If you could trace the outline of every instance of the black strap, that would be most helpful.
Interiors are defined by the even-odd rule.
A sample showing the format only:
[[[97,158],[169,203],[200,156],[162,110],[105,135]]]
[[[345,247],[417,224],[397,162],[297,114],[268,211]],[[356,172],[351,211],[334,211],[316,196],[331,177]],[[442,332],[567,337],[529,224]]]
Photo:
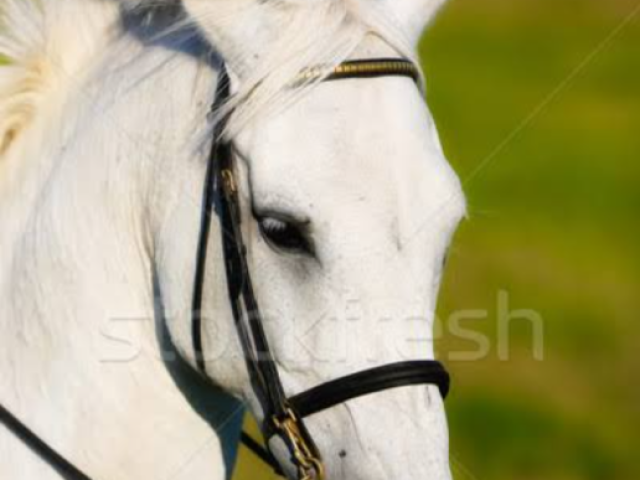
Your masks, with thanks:
[[[276,460],[270,452],[254,439],[250,435],[243,431],[241,435],[241,440],[242,444],[261,460],[266,464],[272,468],[278,475],[283,475],[282,469]]]
[[[201,372],[206,373],[206,365],[203,352],[202,333],[202,313],[205,278],[207,265],[208,249],[212,220],[215,213],[216,189],[215,191],[216,171],[214,162],[211,157],[208,163],[204,185],[202,206],[201,223],[196,255],[196,263],[191,313],[192,311],[192,339],[197,367]],[[216,94],[212,111],[217,111],[230,96],[229,76],[221,74],[218,79]],[[214,145],[223,132],[224,124],[220,123],[213,129]],[[216,153],[212,149],[211,156]]]
[[[23,423],[7,410],[4,406],[0,405],[0,424],[3,425],[27,446],[38,456],[56,470],[59,475],[67,480],[92,480],[51,447]]]
[[[399,363],[389,364],[350,375],[325,383],[293,397],[289,400],[291,404],[302,417],[306,417],[353,399],[374,393],[400,387],[425,384],[433,384],[437,386],[443,399],[447,397],[449,391],[450,381],[449,374],[440,362],[434,361],[411,361]]]
[[[349,60],[342,63],[335,68],[331,74],[326,77],[324,81],[328,81],[348,79],[364,79],[395,76],[411,78],[417,84],[420,80],[420,73],[413,62],[406,59],[390,58],[380,58],[378,59],[371,59]]]

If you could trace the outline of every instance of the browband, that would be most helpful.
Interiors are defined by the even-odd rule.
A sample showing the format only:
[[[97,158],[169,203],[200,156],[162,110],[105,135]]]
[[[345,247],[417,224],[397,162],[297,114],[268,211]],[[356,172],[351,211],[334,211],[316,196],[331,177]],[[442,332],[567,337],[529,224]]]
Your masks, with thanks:
[[[405,59],[381,58],[382,59],[360,60],[349,60],[329,69],[322,67],[311,67],[303,70],[298,77],[298,81],[307,82],[317,80],[327,81],[358,78],[360,79],[367,78],[385,77],[394,76],[402,76],[411,78],[414,82],[418,83],[421,77],[420,72],[413,62]]]

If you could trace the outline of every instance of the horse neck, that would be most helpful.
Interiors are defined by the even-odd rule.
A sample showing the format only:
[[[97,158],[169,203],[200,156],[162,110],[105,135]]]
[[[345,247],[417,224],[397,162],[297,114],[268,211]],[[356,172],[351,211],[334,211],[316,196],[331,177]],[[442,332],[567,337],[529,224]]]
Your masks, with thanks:
[[[0,265],[0,326],[4,340],[0,360],[0,401],[63,455],[92,476],[111,479],[150,478],[173,474],[173,478],[224,478],[223,446],[227,464],[234,459],[233,449],[242,417],[237,404],[204,384],[179,362],[167,367],[164,334],[154,274],[156,253],[153,242],[154,208],[162,200],[157,183],[166,177],[171,155],[185,145],[194,115],[174,115],[193,107],[194,82],[202,75],[202,64],[190,56],[159,48],[146,54],[136,41],[124,39],[112,49],[120,60],[114,67],[113,56],[106,55],[104,66],[97,68],[49,121],[31,127],[29,138],[24,137],[25,152],[39,145],[38,160],[11,177],[23,183],[26,198],[0,201],[4,215],[1,234],[3,249]],[[0,477],[53,479],[53,471],[4,429],[0,429],[0,457],[11,460],[0,465]],[[149,76],[151,70],[154,78],[136,88],[137,83]],[[167,89],[183,93],[167,99]],[[20,190],[15,182],[11,191]]]

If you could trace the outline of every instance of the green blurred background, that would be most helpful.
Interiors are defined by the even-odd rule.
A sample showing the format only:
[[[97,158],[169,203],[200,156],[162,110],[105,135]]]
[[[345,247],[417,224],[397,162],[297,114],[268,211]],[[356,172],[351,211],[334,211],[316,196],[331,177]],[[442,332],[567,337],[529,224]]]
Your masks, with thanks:
[[[428,96],[449,158],[460,175],[469,199],[471,215],[456,238],[443,288],[439,312],[445,324],[438,346],[439,356],[448,363],[454,378],[454,389],[447,403],[451,429],[451,458],[455,478],[485,480],[635,480],[640,478],[640,358],[636,355],[640,325],[640,0],[452,0],[422,41],[421,52],[428,78]],[[515,318],[510,324],[508,360],[499,358],[496,337],[498,294],[508,294],[510,309],[532,309],[541,316],[544,326],[543,360],[535,359],[531,322]],[[463,325],[489,337],[489,353],[476,361],[455,361],[456,354],[477,350],[476,343],[453,336],[446,322],[453,312],[467,309],[488,311],[487,319],[465,321]],[[235,480],[269,479],[269,472],[243,450]]]

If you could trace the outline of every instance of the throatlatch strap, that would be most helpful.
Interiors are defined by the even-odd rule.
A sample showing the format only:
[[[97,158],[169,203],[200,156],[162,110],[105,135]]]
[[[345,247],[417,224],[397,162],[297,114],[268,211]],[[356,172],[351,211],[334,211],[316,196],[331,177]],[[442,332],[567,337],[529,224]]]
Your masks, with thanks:
[[[241,440],[242,444],[265,463],[273,469],[275,473],[282,476],[283,474],[282,469],[273,456],[270,452],[254,439],[250,435],[243,431],[241,435]]]
[[[209,159],[204,183],[200,232],[197,247],[195,268],[194,287],[191,309],[192,320],[191,324],[192,332],[192,342],[197,366],[201,373],[206,374],[206,367],[203,350],[202,335],[202,311],[208,253],[208,245],[210,237],[212,218],[215,214],[216,188],[215,190],[216,174],[215,161],[212,157],[216,154],[217,139],[222,135],[224,124],[220,123],[214,128],[213,137],[213,146]],[[230,88],[227,73],[220,72],[216,89],[216,96],[211,111],[217,111],[230,96]]]

